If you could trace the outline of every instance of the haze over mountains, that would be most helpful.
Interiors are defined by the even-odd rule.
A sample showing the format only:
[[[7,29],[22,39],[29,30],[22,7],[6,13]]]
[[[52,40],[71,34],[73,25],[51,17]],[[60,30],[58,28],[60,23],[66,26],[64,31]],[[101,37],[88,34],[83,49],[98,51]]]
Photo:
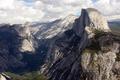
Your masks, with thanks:
[[[120,21],[120,15],[115,15],[111,16],[106,16],[107,20],[110,21]]]

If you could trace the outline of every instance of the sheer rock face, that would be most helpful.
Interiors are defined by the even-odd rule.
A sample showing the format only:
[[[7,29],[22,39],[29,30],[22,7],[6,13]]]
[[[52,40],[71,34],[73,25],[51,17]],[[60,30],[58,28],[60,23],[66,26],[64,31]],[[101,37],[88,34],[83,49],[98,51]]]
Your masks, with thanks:
[[[90,38],[94,36],[95,35],[94,31],[97,30],[105,32],[111,32],[111,30],[108,25],[106,18],[102,15],[101,14],[98,10],[92,8],[88,8],[87,11],[89,17],[85,17],[88,18],[85,20],[90,20],[90,24],[87,26],[85,27],[87,28],[85,28],[87,32],[89,35],[88,37]]]
[[[21,52],[25,52],[29,51],[30,52],[34,52],[35,50],[34,46],[33,45],[32,41],[30,41],[26,39],[24,41],[23,39],[22,45],[20,49]]]
[[[30,25],[31,24],[27,23],[23,25],[22,24],[21,31],[19,31],[20,33],[19,34],[23,39],[22,43],[20,48],[19,48],[21,52],[28,52],[26,51],[30,52],[34,52],[36,48],[35,46],[36,42],[34,39],[33,35],[31,34],[31,30]]]
[[[103,18],[102,17],[96,10],[89,11],[87,8],[87,10],[83,9],[81,13],[81,15],[78,19],[77,18],[73,24],[73,28],[64,32],[62,35],[57,36],[54,38],[53,39],[49,48],[48,54],[46,59],[46,63],[42,66],[41,71],[42,72],[46,74],[49,78],[49,80],[117,80],[115,75],[113,75],[112,69],[115,62],[116,54],[119,50],[119,43],[115,41],[109,33],[104,35],[104,36],[97,37],[97,39],[95,39],[96,34],[94,32],[96,29],[104,32],[109,31],[109,29],[106,22],[108,21],[103,21],[101,22],[97,16],[101,17],[99,18]],[[89,51],[85,52],[84,52],[87,47]],[[94,13],[96,17],[95,18],[93,17]],[[94,44],[98,45],[94,47],[93,46]],[[92,37],[91,35],[92,33]],[[89,49],[90,47],[90,51]]]
[[[64,33],[63,34],[63,35],[57,37],[57,39],[54,39],[52,43],[51,44],[50,48],[48,52],[48,56],[46,62],[46,63],[48,63],[43,66],[48,68],[52,67],[50,66],[53,65],[53,69],[55,68],[57,69],[62,68],[64,69],[71,66],[76,60],[80,55],[80,54],[84,48],[85,48],[88,43],[88,39],[87,35],[88,36],[86,32],[85,31],[86,23],[79,24],[82,23],[79,21],[86,22],[84,21],[88,18],[85,18],[87,14],[86,10],[83,10],[82,13],[83,13],[81,17],[75,20],[75,24],[74,22],[73,27],[74,25],[73,29],[71,29],[67,31]],[[41,69],[45,69],[47,68],[43,68]],[[59,67],[56,66],[60,65],[59,66]],[[68,61],[69,59],[69,63]],[[52,74],[51,72],[50,74]],[[80,26],[82,27],[79,27]]]
[[[94,27],[96,29],[101,30],[107,32],[111,31],[108,25],[107,20],[102,14],[101,16],[101,13],[95,9],[91,8],[88,8],[87,11],[89,15],[89,17],[91,21],[91,25],[90,26]]]

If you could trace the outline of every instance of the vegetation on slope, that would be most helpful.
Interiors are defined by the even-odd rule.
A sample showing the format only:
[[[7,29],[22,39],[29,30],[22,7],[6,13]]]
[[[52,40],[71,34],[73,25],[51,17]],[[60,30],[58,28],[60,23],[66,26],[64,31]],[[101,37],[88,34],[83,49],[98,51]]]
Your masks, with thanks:
[[[12,80],[47,80],[47,78],[42,74],[38,74],[40,73],[34,72],[26,73],[21,75],[19,74],[15,74],[10,72],[6,72],[7,75],[11,77]]]

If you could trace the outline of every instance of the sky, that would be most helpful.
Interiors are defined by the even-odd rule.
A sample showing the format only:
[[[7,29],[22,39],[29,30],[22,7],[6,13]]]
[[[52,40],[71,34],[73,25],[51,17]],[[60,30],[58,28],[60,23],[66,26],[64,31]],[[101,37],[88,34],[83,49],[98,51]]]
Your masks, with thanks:
[[[103,15],[111,16],[109,15],[120,15],[120,0],[0,0],[0,23],[21,23],[37,21],[43,22],[44,21],[49,21],[54,20],[56,19],[65,17],[71,14],[76,15],[80,15],[81,9],[84,8],[94,8],[98,9]]]

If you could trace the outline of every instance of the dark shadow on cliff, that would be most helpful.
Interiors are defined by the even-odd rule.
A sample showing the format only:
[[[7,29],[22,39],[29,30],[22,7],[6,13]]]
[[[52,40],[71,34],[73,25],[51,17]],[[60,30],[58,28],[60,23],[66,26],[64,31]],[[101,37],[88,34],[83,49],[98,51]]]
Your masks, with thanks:
[[[49,50],[48,55],[50,56],[46,62],[47,67],[45,72],[44,72],[49,78],[49,80],[77,80],[82,79],[84,80],[88,74],[86,73],[84,73],[83,69],[80,62],[81,62],[81,56],[84,49],[88,46],[89,46],[89,40],[88,35],[85,29],[85,27],[90,25],[90,21],[87,11],[83,9],[81,15],[77,20],[76,18],[74,25],[73,23],[73,28],[70,30],[64,32],[66,33],[63,33],[63,35],[57,38],[53,44],[52,42],[52,46]]]
[[[20,56],[19,47],[20,45],[18,44],[21,44],[21,40],[20,36],[19,36],[17,31],[13,28],[14,26],[15,25],[11,25],[5,24],[6,25],[2,25],[0,28],[0,72],[2,72],[6,70],[21,66],[24,66],[22,65],[24,64],[19,61],[20,57],[18,56]]]

